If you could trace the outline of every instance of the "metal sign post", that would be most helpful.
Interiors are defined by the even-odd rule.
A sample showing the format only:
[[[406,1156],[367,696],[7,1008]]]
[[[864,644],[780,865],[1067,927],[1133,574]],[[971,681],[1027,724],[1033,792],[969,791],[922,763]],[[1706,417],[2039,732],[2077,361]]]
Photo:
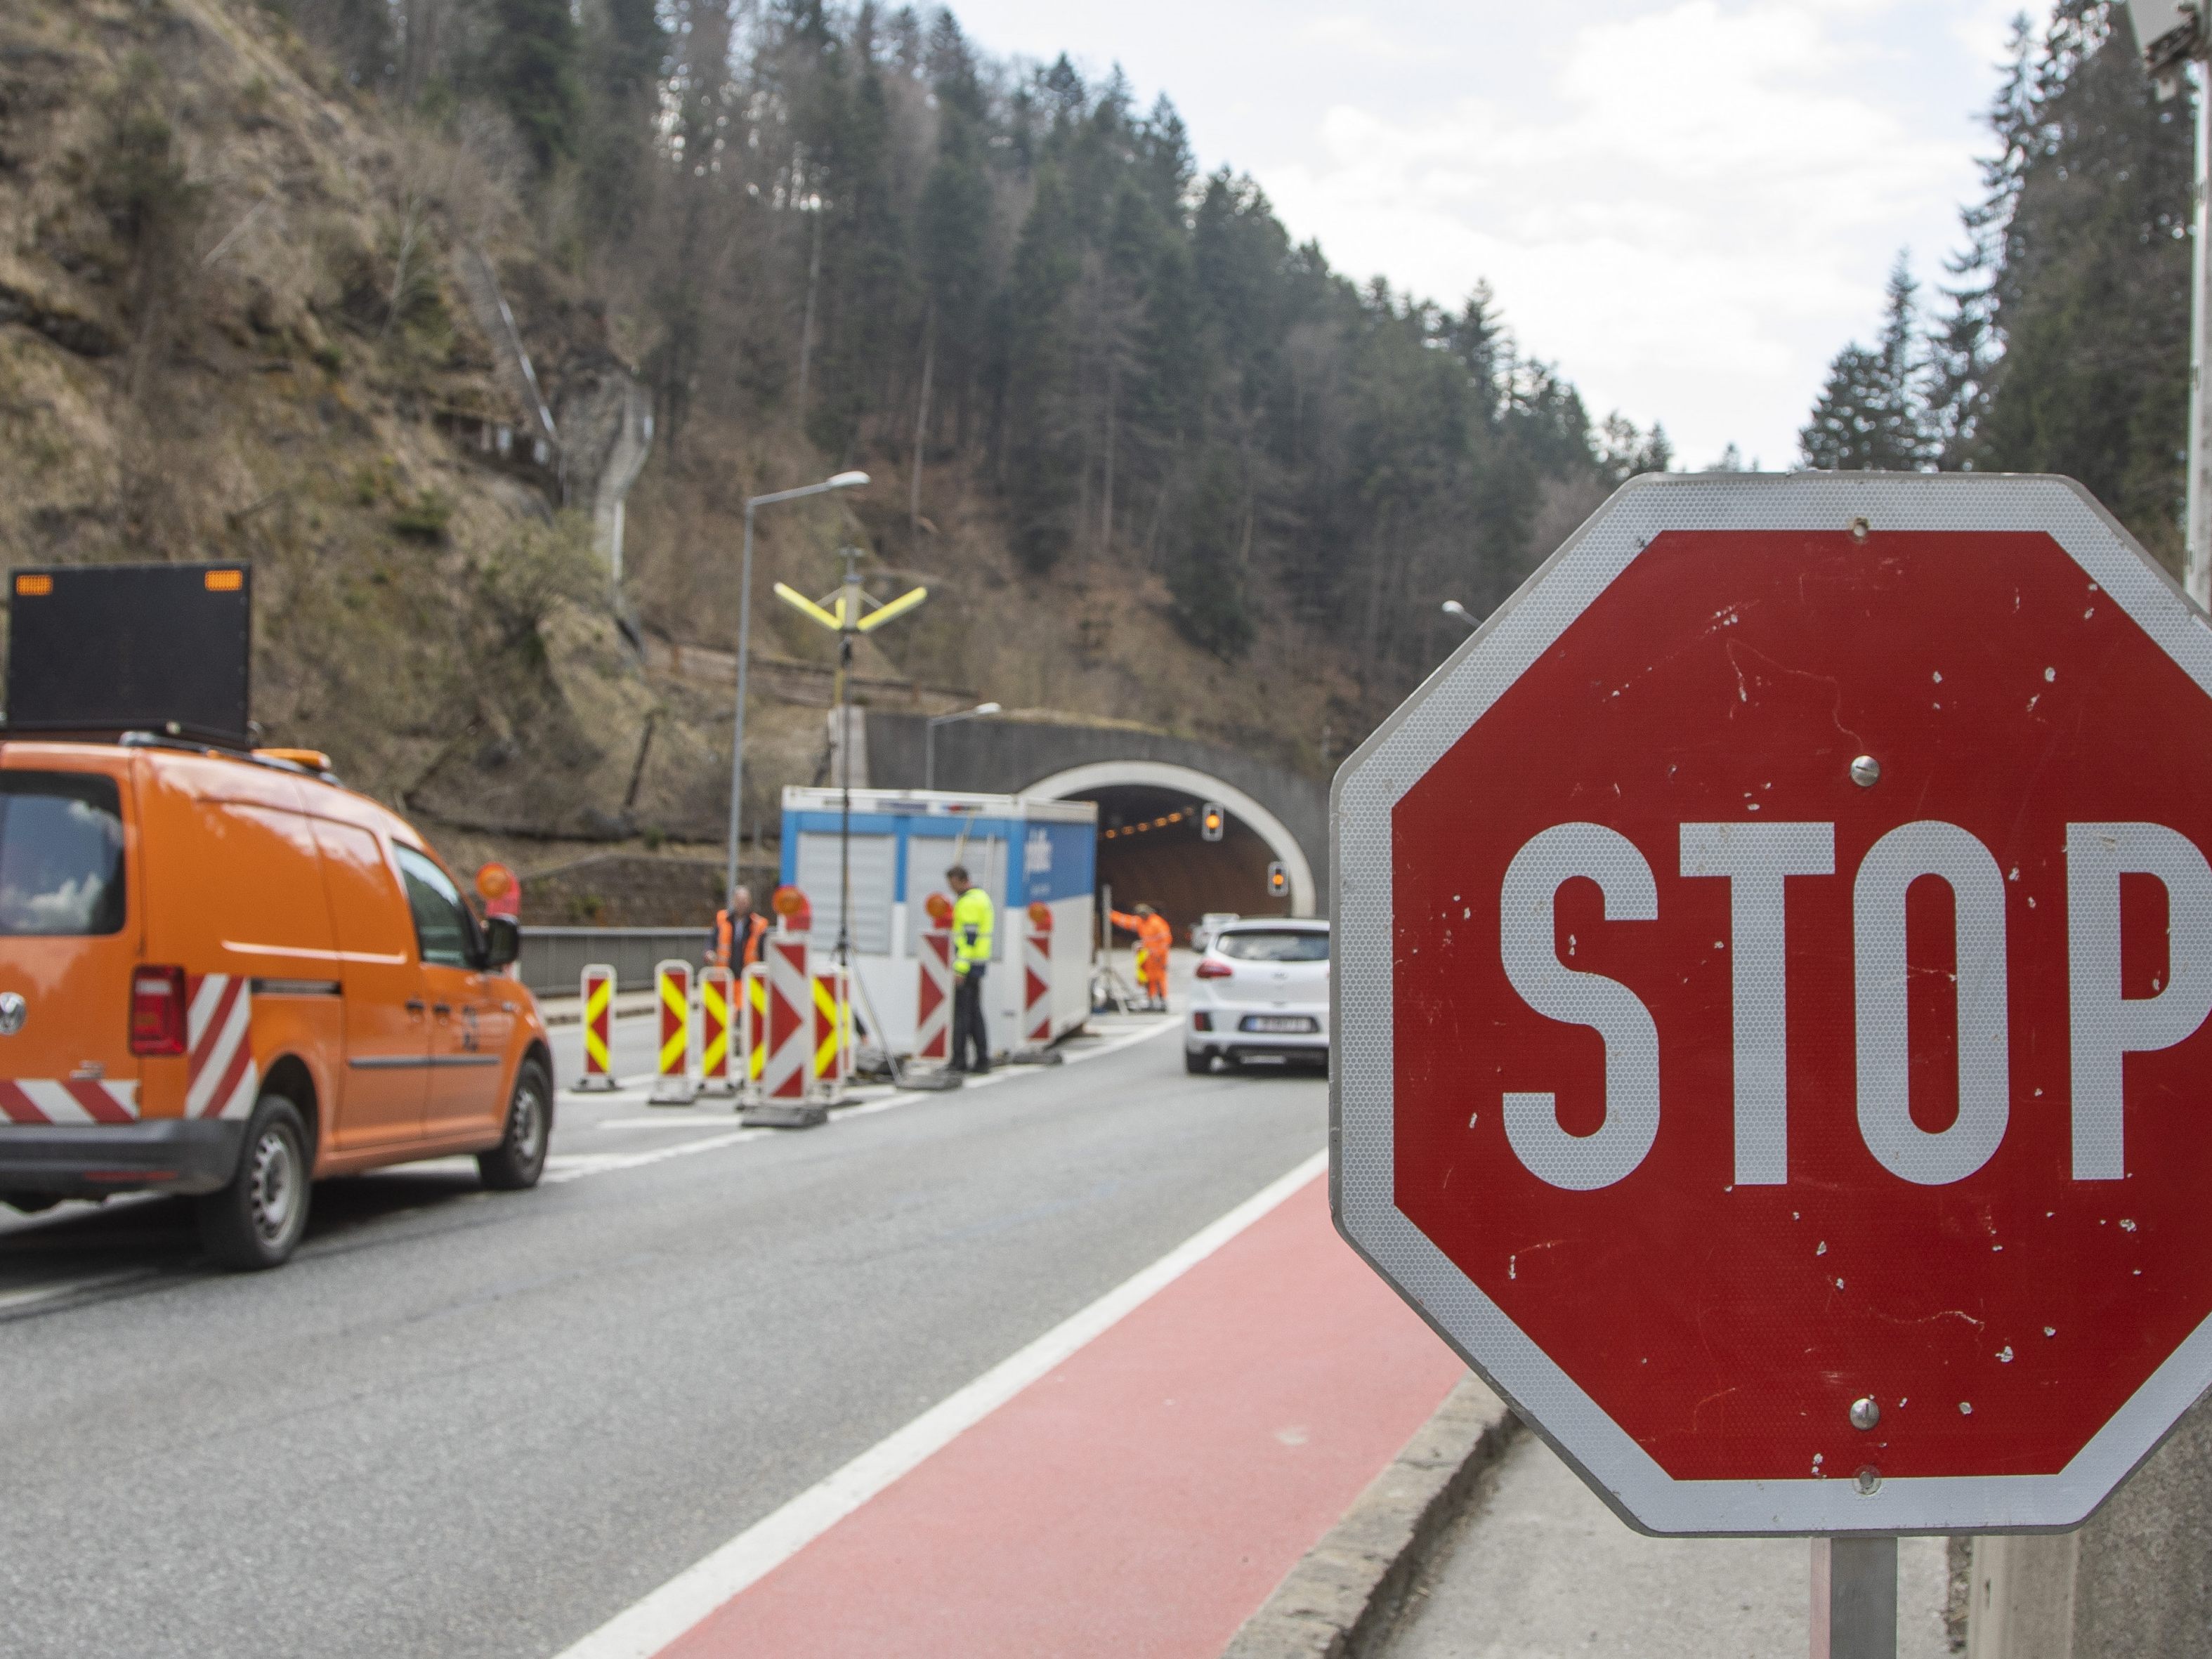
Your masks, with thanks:
[[[2203,1085],[2212,1047],[2212,625],[2098,504],[2069,480],[1989,475],[1650,475],[1625,486],[1347,762],[1336,777],[1332,1201],[1340,1231],[1626,1522],[1652,1534],[1815,1537],[1816,1652],[1890,1654],[1899,1535],[2071,1529],[2106,1498],[2212,1384],[2212,1214],[2202,1200],[2212,1135]]]
[[[2147,70],[2154,79],[2161,100],[2178,94],[2190,64],[2196,64],[2191,355],[2191,395],[2186,482],[2185,589],[2200,607],[2212,606],[2212,300],[2207,297],[2212,282],[2212,120],[2208,120],[2204,62],[2212,46],[2200,6],[2187,0],[2129,0],[2126,7]]]
[[[840,899],[835,963],[849,983],[854,973],[851,956],[850,914],[851,888],[849,863],[853,744],[850,715],[850,674],[854,640],[916,608],[929,597],[927,586],[916,586],[888,601],[877,601],[866,593],[858,567],[862,550],[849,545],[841,550],[846,569],[837,591],[818,604],[779,581],[775,586],[776,596],[811,621],[839,635],[838,660],[834,688],[841,793],[840,847]],[[896,1061],[890,1062],[896,1078]]]
[[[1816,1537],[1812,1541],[1811,1659],[1897,1659],[1898,1541],[1895,1538]]]

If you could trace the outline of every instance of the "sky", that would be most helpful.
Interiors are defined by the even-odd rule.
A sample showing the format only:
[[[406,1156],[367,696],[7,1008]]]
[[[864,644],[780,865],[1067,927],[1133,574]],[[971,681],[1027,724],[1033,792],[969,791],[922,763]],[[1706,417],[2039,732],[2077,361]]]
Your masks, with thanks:
[[[1930,299],[1943,256],[1959,246],[1958,207],[1978,193],[1976,158],[1990,147],[1981,124],[2018,0],[1597,0],[1581,4],[1413,0],[1366,6],[1334,0],[953,0],[963,28],[988,52],[1048,58],[1063,50],[1091,76],[1121,65],[1142,108],[1164,91],[1184,116],[1201,169],[1226,165],[1258,180],[1296,240],[1316,239],[1335,269],[1455,307],[1484,279],[1524,354],[1553,363],[1580,389],[1594,418],[1618,410],[1643,427],[1662,422],[1683,466],[1710,465],[1729,442],[1770,469],[1788,466],[1831,358],[1848,342],[1875,334],[1887,270],[1905,248]]]

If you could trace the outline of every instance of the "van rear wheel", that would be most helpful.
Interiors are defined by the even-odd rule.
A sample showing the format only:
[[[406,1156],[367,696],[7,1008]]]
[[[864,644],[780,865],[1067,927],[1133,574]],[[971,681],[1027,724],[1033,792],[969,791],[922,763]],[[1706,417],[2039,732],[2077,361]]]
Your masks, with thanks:
[[[236,1271],[259,1271],[280,1266],[293,1254],[305,1231],[310,1200],[310,1171],[304,1126],[295,1104],[282,1095],[269,1092],[259,1098],[248,1124],[238,1169],[228,1186],[198,1200],[198,1219],[204,1249],[218,1265]]]
[[[521,1190],[535,1187],[541,1176],[548,1152],[551,1127],[550,1091],[544,1067],[537,1059],[526,1059],[519,1068],[503,1136],[498,1146],[477,1156],[480,1176],[485,1186],[495,1190]]]

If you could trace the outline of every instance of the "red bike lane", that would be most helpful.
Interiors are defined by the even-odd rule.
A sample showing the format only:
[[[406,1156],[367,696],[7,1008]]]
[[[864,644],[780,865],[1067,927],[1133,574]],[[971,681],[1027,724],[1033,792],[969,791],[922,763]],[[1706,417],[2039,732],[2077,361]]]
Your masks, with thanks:
[[[709,1615],[663,1651],[679,1659],[826,1656],[1214,1656],[1442,1402],[1464,1367],[1334,1235],[1318,1177]]]

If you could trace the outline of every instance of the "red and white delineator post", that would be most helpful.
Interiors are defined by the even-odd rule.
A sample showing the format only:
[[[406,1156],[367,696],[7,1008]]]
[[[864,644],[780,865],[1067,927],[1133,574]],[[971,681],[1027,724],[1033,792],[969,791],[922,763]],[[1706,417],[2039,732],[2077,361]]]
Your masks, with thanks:
[[[655,973],[659,1018],[659,1042],[655,1079],[648,1098],[649,1104],[689,1106],[696,1102],[697,1089],[690,1073],[690,1006],[691,969],[689,963],[672,958],[658,963]]]
[[[583,1071],[576,1086],[583,1091],[611,1091],[619,1085],[611,1068],[612,1023],[617,983],[616,969],[609,964],[590,964],[581,970],[580,988],[583,1015]]]
[[[763,1074],[767,1047],[767,964],[763,960],[745,966],[740,981],[739,1028],[743,1071],[738,1081],[738,1092],[742,1100],[749,1102],[757,1099]]]
[[[700,1042],[700,1089],[702,1093],[723,1097],[737,1094],[738,1036],[736,978],[726,966],[708,965],[701,971],[699,991]]]
[[[1041,904],[1030,908],[1030,924],[1024,933],[1024,1002],[1022,1030],[1025,1043],[1035,1046],[1048,1045],[1052,1040],[1052,942],[1050,911]]]
[[[856,1067],[857,1052],[852,1010],[851,972],[848,969],[834,965],[812,975],[813,1036],[811,1097],[825,1108],[842,1104]]]
[[[950,1063],[953,988],[951,963],[952,937],[949,930],[931,928],[919,935],[916,1030],[913,1057],[917,1065],[943,1067]]]
[[[1024,994],[1020,1044],[1008,1056],[1011,1064],[1059,1064],[1064,1058],[1053,1046],[1052,945],[1052,914],[1048,905],[1037,902],[1028,906],[1024,946]]]
[[[809,969],[807,940],[799,922],[806,911],[805,898],[793,888],[779,889],[773,902],[782,921],[775,935],[763,941],[763,958],[765,968],[765,1050],[757,1095],[747,1106],[743,1121],[750,1127],[812,1127],[826,1121],[826,1110],[811,1096],[814,1050],[814,985]]]

